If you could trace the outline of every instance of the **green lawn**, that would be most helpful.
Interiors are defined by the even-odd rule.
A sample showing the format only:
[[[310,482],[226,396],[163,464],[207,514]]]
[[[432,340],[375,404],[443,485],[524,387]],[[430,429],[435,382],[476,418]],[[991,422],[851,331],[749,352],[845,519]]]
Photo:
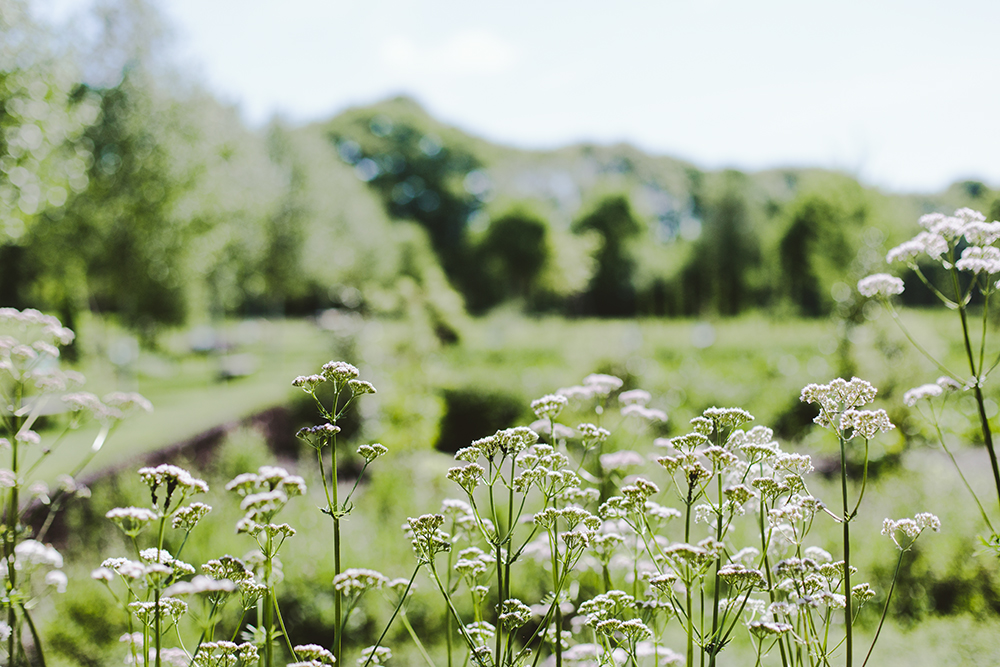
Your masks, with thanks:
[[[240,420],[268,408],[288,403],[295,391],[289,382],[297,375],[313,372],[332,355],[333,337],[308,321],[255,322],[255,335],[232,351],[253,362],[253,372],[246,376],[223,381],[219,376],[221,358],[218,354],[193,354],[185,350],[187,337],[180,333],[165,341],[164,350],[159,352],[142,351],[131,373],[117,373],[109,362],[91,359],[82,368],[89,381],[84,388],[100,395],[112,390],[137,390],[154,404],[153,414],[138,414],[124,422],[106,442],[86,474],[92,474],[104,468],[116,467],[167,446],[193,437],[219,425]],[[97,433],[96,425],[92,425],[67,435],[57,451],[38,467],[37,476],[48,481],[74,468],[85,458]],[[235,323],[226,329],[235,330]]]
[[[166,337],[159,352],[143,351],[128,373],[122,373],[95,353],[83,366],[89,391],[138,390],[154,403],[155,413],[131,418],[114,433],[90,468],[90,472],[116,465],[273,406],[285,404],[296,394],[289,383],[296,375],[314,372],[330,358],[342,358],[359,366],[380,391],[366,407],[363,436],[405,450],[424,450],[437,440],[439,422],[446,408],[441,390],[472,387],[505,392],[526,404],[533,398],[579,382],[590,372],[619,374],[631,386],[645,388],[655,395],[654,406],[670,414],[670,430],[679,430],[692,417],[711,405],[744,407],[757,417],[757,423],[773,426],[794,417],[801,388],[809,382],[825,382],[847,370],[869,379],[880,388],[880,397],[899,407],[902,391],[937,377],[941,373],[914,351],[887,315],[851,331],[848,357],[838,355],[838,324],[831,320],[773,320],[757,315],[718,321],[670,320],[568,320],[554,317],[534,318],[500,314],[469,322],[458,345],[441,345],[426,329],[405,321],[368,321],[350,336],[336,335],[304,319],[229,324],[222,330],[230,340],[241,341],[230,353],[249,356],[256,368],[249,376],[219,380],[220,356],[191,353],[185,332]],[[961,348],[950,337],[955,330],[949,312],[910,313],[905,320],[926,348],[961,371]],[[69,434],[57,453],[38,469],[39,477],[49,480],[72,469],[86,455],[97,429],[92,428]],[[89,333],[85,332],[94,347],[108,344],[114,335]]]

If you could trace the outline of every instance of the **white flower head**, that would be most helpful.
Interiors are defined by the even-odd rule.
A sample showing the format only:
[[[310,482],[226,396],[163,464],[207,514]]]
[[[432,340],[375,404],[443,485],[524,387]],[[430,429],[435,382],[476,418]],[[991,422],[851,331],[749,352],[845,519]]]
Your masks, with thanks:
[[[38,565],[43,565],[58,569],[63,568],[63,559],[60,553],[52,547],[32,539],[28,539],[21,542],[14,548],[15,556],[15,565],[18,569],[31,568]]]
[[[905,392],[903,399],[904,404],[908,406],[913,406],[919,401],[925,399],[929,399],[933,397],[940,396],[944,391],[943,387],[936,383],[931,384],[926,384],[916,387]]]
[[[896,428],[889,419],[887,413],[882,409],[872,411],[868,410],[847,409],[842,413],[839,426],[841,431],[853,429],[854,434],[869,439],[879,432],[887,432]]]
[[[937,516],[930,513],[919,513],[912,519],[906,518],[894,520],[888,518],[884,519],[881,534],[890,537],[900,550],[907,550],[926,528],[936,532],[940,530],[941,523]],[[901,540],[900,536],[906,539]]]
[[[23,429],[16,433],[14,437],[15,441],[19,442],[23,444],[37,445],[41,443],[40,435],[34,431],[29,429]]]
[[[962,390],[963,386],[957,381],[952,378],[945,376],[941,376],[936,380],[936,384],[941,387],[944,391],[949,392]]]
[[[985,222],[985,216],[980,212],[967,207],[963,207],[956,210],[953,217],[960,219],[966,224]]]
[[[170,596],[218,592],[231,592],[235,590],[236,586],[233,581],[226,579],[219,580],[203,575],[196,575],[189,581],[182,581],[174,584],[164,590],[163,595]]]
[[[965,236],[968,242],[974,246],[990,246],[1000,238],[1000,222],[995,221],[988,223],[984,221],[975,221],[969,223],[966,227],[965,232]]]
[[[651,399],[651,395],[648,391],[641,389],[634,389],[628,391],[622,392],[618,397],[619,402],[624,406],[634,404],[645,406]]]
[[[662,410],[647,407],[639,403],[630,403],[621,408],[621,414],[626,417],[631,416],[638,417],[641,421],[649,423],[667,421],[668,415]]]
[[[871,298],[888,298],[894,295],[901,294],[904,290],[904,285],[902,280],[896,277],[883,273],[879,273],[867,277],[860,280],[857,286],[860,293],[864,296]]]
[[[953,242],[964,235],[966,226],[971,222],[983,220],[975,220],[963,215],[947,216],[938,213],[925,215],[920,218],[920,224],[933,233],[941,236],[949,242]],[[957,213],[968,210],[969,209],[960,209]]]
[[[583,382],[584,386],[590,388],[596,395],[605,397],[623,386],[623,381],[619,378],[615,376],[604,374],[591,374],[586,377]]]
[[[547,419],[551,420],[556,418],[567,404],[568,400],[565,396],[558,394],[549,394],[531,402],[531,408],[539,419]]]
[[[140,394],[133,392],[114,392],[107,395],[103,398],[103,402],[108,406],[117,410],[124,417],[139,412],[151,413],[153,409],[152,403]]]
[[[899,261],[912,265],[922,253],[933,259],[939,259],[948,249],[948,242],[941,235],[930,232],[921,232],[915,237],[891,249],[886,256],[886,262],[891,263]]]
[[[349,363],[340,361],[330,361],[323,365],[321,372],[324,378],[334,382],[338,387],[342,386],[349,381],[358,378],[360,374],[358,368]]]
[[[616,452],[612,452],[600,455],[600,462],[603,469],[608,470],[619,470],[643,465],[648,461],[640,454],[630,450],[621,450]]]
[[[45,575],[45,585],[55,588],[58,593],[65,593],[68,585],[68,576],[60,570],[52,570]]]
[[[992,274],[1000,273],[1000,249],[992,246],[981,247],[975,246],[971,246],[964,249],[961,258],[954,264],[957,269],[975,274],[981,273]]]

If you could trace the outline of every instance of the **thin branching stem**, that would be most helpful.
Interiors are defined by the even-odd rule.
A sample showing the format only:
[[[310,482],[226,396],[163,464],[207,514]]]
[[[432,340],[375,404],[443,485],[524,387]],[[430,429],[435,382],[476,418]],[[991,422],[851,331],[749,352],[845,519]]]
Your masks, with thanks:
[[[862,664],[863,667],[867,664],[877,642],[886,617],[890,602],[892,597],[904,554],[906,550],[900,550],[891,584],[886,599],[877,629],[870,647]]]
[[[942,446],[942,448],[948,456],[956,470],[962,482],[973,498],[987,526],[990,530],[992,534],[997,534],[978,496],[962,471],[954,455],[951,451],[946,443],[945,438],[942,432],[938,416],[934,414],[932,409],[933,420],[938,439]]]
[[[21,613],[27,624],[34,643],[40,667],[46,667],[42,644],[41,640],[34,623],[28,611],[22,602],[19,606]]]
[[[921,354],[935,365],[941,371],[948,376],[957,381],[962,382],[961,378],[946,367],[925,349],[911,334],[908,329],[902,321],[898,313],[889,301],[885,301],[890,314],[908,340]]]

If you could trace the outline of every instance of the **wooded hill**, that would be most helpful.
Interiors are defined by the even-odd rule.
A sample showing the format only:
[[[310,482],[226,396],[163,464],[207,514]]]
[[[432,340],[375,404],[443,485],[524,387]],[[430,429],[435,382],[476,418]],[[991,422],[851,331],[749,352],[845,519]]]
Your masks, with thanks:
[[[236,112],[190,84],[179,83],[139,57],[105,65],[114,76],[85,76],[79,59],[46,45],[44,30],[14,12],[0,22],[5,45],[0,87],[0,305],[38,308],[57,313],[71,326],[82,310],[111,316],[152,342],[162,328],[230,316],[308,315],[332,306],[387,316],[421,318],[446,341],[459,335],[462,318],[502,306],[533,312],[602,317],[734,315],[753,308],[788,315],[822,316],[848,301],[856,278],[881,268],[886,249],[912,235],[920,213],[970,206],[1000,218],[996,191],[979,182],[963,182],[934,195],[895,195],[862,186],[849,175],[816,169],[778,169],[761,172],[709,171],[669,157],[653,156],[628,145],[575,145],[552,151],[527,151],[494,144],[438,122],[411,99],[397,98],[343,112],[329,120],[293,128],[277,119],[258,132],[245,127]],[[113,38],[128,43],[109,52],[138,52],[143,21],[114,33]]]

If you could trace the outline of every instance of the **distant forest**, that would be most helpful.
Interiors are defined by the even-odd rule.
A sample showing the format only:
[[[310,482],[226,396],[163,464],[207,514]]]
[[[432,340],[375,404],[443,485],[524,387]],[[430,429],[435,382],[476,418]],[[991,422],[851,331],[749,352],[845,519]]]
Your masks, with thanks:
[[[486,142],[434,120],[415,101],[401,97],[345,111],[323,122],[293,128],[277,117],[261,130],[249,129],[234,110],[191,82],[165,56],[162,24],[150,4],[116,0],[99,4],[101,32],[88,43],[33,21],[24,2],[5,2],[0,25],[0,306],[43,308],[71,326],[82,311],[111,317],[152,343],[164,328],[226,317],[308,315],[332,307],[396,318],[420,311],[445,340],[456,335],[458,320],[500,307],[577,317],[658,317],[733,316],[756,308],[778,315],[820,317],[853,305],[853,281],[881,267],[886,249],[910,236],[919,214],[968,206],[1000,218],[998,193],[980,182],[964,181],[933,195],[891,194],[864,186],[848,174],[800,168],[760,172],[706,171],[684,161],[646,154],[631,146],[572,145],[556,151],[522,151]],[[904,296],[916,304],[928,297],[913,289]]]

